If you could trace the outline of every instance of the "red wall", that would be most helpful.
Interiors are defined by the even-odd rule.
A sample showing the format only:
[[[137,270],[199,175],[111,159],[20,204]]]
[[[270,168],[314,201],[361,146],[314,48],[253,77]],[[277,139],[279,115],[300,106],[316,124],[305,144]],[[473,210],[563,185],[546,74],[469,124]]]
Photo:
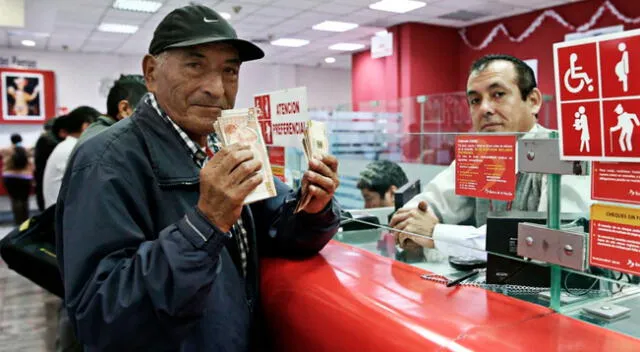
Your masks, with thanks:
[[[413,23],[409,23],[389,28],[389,32],[393,33],[393,55],[386,58],[372,59],[368,50],[352,55],[352,91],[354,108],[358,109],[358,103],[376,100],[391,100],[425,94],[429,94],[455,90],[459,62],[450,59],[457,56],[459,48],[457,30],[450,28]]]
[[[575,31],[567,29],[552,18],[546,18],[540,27],[530,36],[521,43],[511,42],[504,34],[499,34],[486,49],[478,51],[467,46],[463,41],[459,38],[459,67],[458,90],[464,90],[466,84],[468,69],[474,60],[486,54],[499,53],[509,54],[522,59],[538,59],[538,85],[544,95],[555,95],[555,88],[553,66],[553,43],[564,41],[564,35]],[[503,23],[513,37],[519,37],[526,29],[544,10],[469,27],[467,31],[467,37],[472,44],[479,45],[497,24]],[[601,0],[592,0],[552,8],[557,12],[569,23],[577,27],[587,22],[605,1]],[[640,17],[640,1],[618,0],[609,0],[622,14],[628,17]],[[596,23],[595,28],[624,24],[624,30],[640,28],[640,25],[625,24],[619,20],[606,9],[603,15]],[[549,127],[556,128],[555,105],[550,107],[552,119]]]
[[[394,35],[394,39],[393,55],[377,59],[371,59],[370,52],[365,51],[352,55],[352,98],[354,110],[360,110],[358,103],[376,100],[384,100],[389,101],[399,97],[399,81],[400,77],[399,66],[399,62],[400,52],[398,43],[400,39],[398,25],[387,30]]]
[[[552,48],[553,43],[563,41],[565,34],[572,32],[553,19],[547,17],[540,27],[529,37],[520,43],[511,42],[505,35],[499,34],[487,48],[479,51],[471,49],[462,41],[457,29],[414,23],[402,24],[389,29],[394,35],[394,56],[378,59],[371,59],[369,50],[352,55],[352,92],[354,108],[358,107],[359,102],[374,100],[388,100],[425,94],[443,93],[464,90],[469,66],[476,59],[483,55],[491,53],[501,53],[510,54],[523,59],[538,59],[538,69],[539,87],[545,95],[554,95],[553,57]],[[543,10],[474,26],[467,28],[467,35],[471,43],[477,45],[483,41],[493,28],[500,23],[504,23],[511,35],[518,38]],[[563,18],[574,26],[582,25],[590,19],[604,0],[589,0],[553,8]],[[609,0],[623,14],[628,17],[640,17],[640,0]],[[607,10],[597,22],[594,28],[623,24]],[[548,108],[552,115],[550,127],[555,127],[555,105]],[[640,25],[624,24],[626,30],[640,28]],[[406,126],[416,121],[405,121]]]

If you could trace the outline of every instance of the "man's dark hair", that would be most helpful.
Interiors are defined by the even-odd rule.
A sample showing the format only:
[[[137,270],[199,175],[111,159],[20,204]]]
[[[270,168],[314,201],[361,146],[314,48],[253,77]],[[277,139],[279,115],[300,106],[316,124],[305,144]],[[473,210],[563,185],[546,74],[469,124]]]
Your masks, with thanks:
[[[135,108],[138,103],[147,92],[147,89],[143,77],[140,75],[121,75],[119,79],[114,82],[114,86],[110,90],[107,99],[107,115],[117,120],[118,112],[118,105],[121,100],[126,100],[132,108]]]
[[[28,157],[26,149],[19,144],[23,141],[21,135],[17,134],[12,134],[10,138],[12,143],[15,147],[14,153],[11,158],[11,161],[13,165],[13,168],[18,169],[23,169],[27,166],[28,162]]]
[[[65,129],[69,133],[75,133],[82,132],[82,127],[85,122],[90,123],[94,122],[100,114],[98,111],[91,107],[87,106],[82,106],[73,110],[68,114],[59,118],[59,125],[60,129]]]
[[[406,184],[408,180],[407,176],[399,165],[393,162],[386,160],[380,160],[369,163],[360,174],[360,178],[357,184],[358,189],[366,189],[377,192],[382,198],[392,185],[399,188]]]
[[[20,134],[13,134],[10,136],[11,142],[12,144],[16,145],[21,142],[23,141],[23,140]]]
[[[491,54],[482,57],[474,62],[471,66],[470,73],[476,72],[480,72],[487,68],[493,61],[507,61],[512,63],[516,71],[517,85],[520,91],[523,102],[527,99],[529,95],[537,85],[537,84],[533,70],[523,61],[513,56],[502,54]]]

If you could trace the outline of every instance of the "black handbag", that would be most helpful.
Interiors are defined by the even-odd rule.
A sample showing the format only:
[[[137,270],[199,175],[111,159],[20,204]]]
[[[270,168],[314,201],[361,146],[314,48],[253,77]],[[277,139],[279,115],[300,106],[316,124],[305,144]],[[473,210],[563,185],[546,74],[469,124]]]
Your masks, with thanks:
[[[10,269],[14,271],[55,295],[64,298],[63,284],[56,257],[55,242],[55,204],[40,214],[30,218],[18,227],[14,229],[0,241],[0,255]]]

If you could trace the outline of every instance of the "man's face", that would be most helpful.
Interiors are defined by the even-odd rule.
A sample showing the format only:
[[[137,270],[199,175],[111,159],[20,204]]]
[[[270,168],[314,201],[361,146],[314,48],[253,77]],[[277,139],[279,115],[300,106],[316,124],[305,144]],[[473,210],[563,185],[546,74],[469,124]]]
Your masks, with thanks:
[[[467,88],[467,96],[472,118],[473,130],[477,132],[528,132],[534,125],[536,120],[535,115],[539,111],[541,104],[541,96],[537,87],[524,102],[517,84],[517,73],[512,62],[501,60],[491,62],[483,71],[473,71],[468,79]]]
[[[373,190],[366,188],[362,188],[361,191],[362,196],[365,202],[365,209],[384,207],[394,206],[393,197],[393,191],[391,190],[387,191],[383,197],[377,192]]]
[[[201,137],[214,132],[213,125],[224,109],[230,109],[234,107],[238,86],[240,60],[236,49],[228,44],[214,43],[191,47],[169,50],[164,55],[164,59],[159,60],[150,56],[145,57],[143,64],[148,90],[154,93],[160,106],[187,134],[193,138]]]

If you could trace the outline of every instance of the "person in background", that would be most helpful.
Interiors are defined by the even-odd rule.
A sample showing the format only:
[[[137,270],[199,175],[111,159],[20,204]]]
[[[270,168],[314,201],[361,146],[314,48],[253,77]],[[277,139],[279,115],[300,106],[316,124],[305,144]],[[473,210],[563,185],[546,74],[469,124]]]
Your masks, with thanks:
[[[37,141],[34,148],[34,172],[35,188],[37,204],[39,210],[44,212],[45,206],[43,191],[43,187],[42,183],[47,160],[57,145],[62,139],[59,134],[59,126],[54,127],[56,122],[60,117],[48,120],[44,125],[44,131],[40,136]]]
[[[399,165],[393,162],[385,160],[378,160],[370,163],[361,171],[357,186],[360,190],[365,203],[365,208],[389,207],[394,206],[394,192],[409,181],[405,173]]]
[[[29,153],[22,145],[22,137],[18,134],[14,134],[10,136],[11,146],[0,150],[3,162],[2,173],[4,186],[9,195],[15,224],[18,225],[27,220],[29,216],[29,207],[28,198],[31,190],[33,178],[33,163],[31,162]]]
[[[264,52],[253,43],[238,38],[230,24],[215,11],[203,5],[191,5],[173,10],[158,25],[142,64],[149,93],[141,100],[132,116],[117,123],[79,146],[66,171],[56,207],[56,243],[57,257],[64,284],[66,309],[78,339],[89,351],[212,351],[241,352],[266,348],[259,337],[267,331],[261,320],[259,258],[267,255],[303,258],[317,254],[337,232],[340,221],[340,208],[333,196],[338,185],[337,159],[329,155],[309,161],[309,169],[303,177],[304,189],[296,192],[275,178],[277,196],[245,205],[244,200],[262,182],[261,161],[256,159],[249,146],[236,144],[222,148],[212,126],[223,110],[234,108],[238,89],[240,67],[243,62],[263,58]],[[300,197],[309,197],[309,204],[300,212],[293,214]]]
[[[518,173],[515,200],[510,203],[455,195],[455,160],[450,166],[435,177],[425,188],[424,192],[415,197],[393,216],[390,226],[403,231],[397,234],[400,246],[413,246],[417,243],[425,248],[435,248],[448,256],[468,257],[485,259],[486,223],[487,215],[490,210],[499,211],[519,210],[524,211],[547,211],[547,176],[537,173]],[[533,70],[520,59],[507,55],[487,55],[472,64],[467,83],[467,95],[474,132],[486,133],[499,132],[521,133],[534,138],[547,138],[550,131],[537,123],[537,116],[542,104],[542,93],[538,90]],[[586,176],[564,176],[562,180],[562,193],[561,208],[563,212],[588,213],[590,204],[590,178]]]
[[[68,114],[60,118],[57,122],[59,125],[61,136],[64,136],[64,140],[56,146],[47,161],[43,177],[43,195],[46,209],[56,203],[62,180],[67,163],[78,138],[81,134],[100,114],[97,110],[87,106],[82,106],[75,109]]]
[[[90,125],[81,134],[71,153],[73,155],[79,146],[92,137],[105,130],[117,122],[130,116],[141,99],[148,92],[142,75],[121,75],[119,79],[115,81],[109,92],[107,99],[107,115],[101,115]],[[76,338],[66,310],[62,305],[59,314],[59,319],[57,339],[57,352],[74,352],[83,350],[82,345],[78,342]]]
[[[119,121],[130,116],[133,112],[136,106],[141,99],[147,92],[147,88],[141,75],[121,75],[119,79],[115,81],[113,86],[110,90],[107,99],[107,114],[99,116],[96,121],[91,124],[81,135],[76,145],[75,149],[86,140],[104,130]]]

